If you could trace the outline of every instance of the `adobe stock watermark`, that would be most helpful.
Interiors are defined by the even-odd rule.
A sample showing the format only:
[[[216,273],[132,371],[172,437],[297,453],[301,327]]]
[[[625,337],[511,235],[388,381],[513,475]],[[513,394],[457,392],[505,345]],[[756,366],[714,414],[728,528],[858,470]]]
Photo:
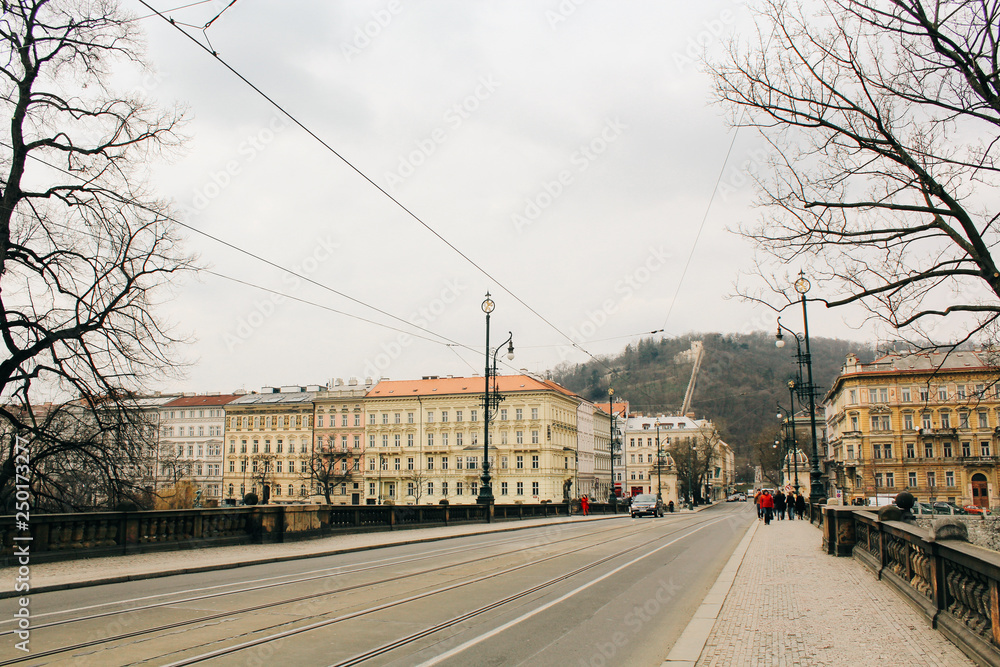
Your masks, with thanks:
[[[574,343],[581,346],[593,338],[618,312],[622,305],[628,301],[652,279],[653,275],[666,266],[672,255],[661,247],[650,247],[645,260],[630,273],[624,276],[614,284],[614,292],[618,298],[609,298],[602,302],[599,308],[586,311],[584,321],[570,329],[569,336]],[[578,348],[570,345],[560,345],[559,350],[560,361],[566,361]]]
[[[286,301],[285,296],[268,292],[267,296],[255,300],[251,311],[245,316],[239,319],[234,329],[223,333],[223,338],[228,350],[232,352],[246,341],[261,327],[278,312],[280,305]],[[283,274],[281,280],[290,292],[298,290],[304,282],[302,276],[307,277],[317,272],[321,266],[332,258],[340,246],[331,236],[317,238],[310,253],[290,267],[291,271]]]
[[[697,68],[704,51],[710,46],[723,40],[724,36],[731,32],[737,18],[735,11],[729,8],[725,8],[714,18],[703,21],[698,31],[694,35],[687,38],[684,49],[673,54],[673,62],[679,72],[683,72],[687,67]],[[734,5],[744,5],[745,0],[733,0]]]
[[[717,189],[717,194],[722,201],[728,201],[730,196],[750,183],[754,181],[756,173],[764,166],[768,164],[769,153],[763,149],[753,149],[747,152],[747,158],[743,162],[728,169],[725,174]]]
[[[569,158],[569,168],[560,170],[551,180],[543,181],[533,194],[526,198],[522,209],[510,216],[515,229],[519,233],[536,222],[543,212],[553,205],[575,182],[576,175],[586,172],[593,162],[606,153],[610,145],[618,140],[629,126],[616,117],[606,121],[603,127],[592,139],[578,146]]]
[[[389,189],[393,191],[428,161],[449,138],[449,133],[455,131],[479,109],[482,103],[489,99],[501,84],[491,75],[480,77],[472,93],[447,109],[442,116],[443,127],[438,125],[422,138],[414,140],[414,148],[407,153],[398,156],[396,168],[392,171],[387,171],[384,176]]]
[[[359,55],[373,43],[402,11],[403,7],[401,0],[389,0],[383,8],[374,10],[370,14],[370,18],[361,25],[355,27],[350,41],[340,43],[341,52],[347,62],[349,62]]]
[[[562,24],[569,20],[587,0],[560,0],[557,6],[553,9],[546,10],[544,15],[551,29],[556,30]]]
[[[193,190],[190,200],[179,205],[179,212],[188,220],[194,219],[209,207],[211,203],[223,193],[243,171],[244,167],[258,158],[274,141],[278,134],[290,127],[291,123],[283,116],[275,115],[270,118],[266,125],[253,134],[247,135],[245,139],[238,144],[235,157],[227,161],[219,168],[212,171],[208,176],[207,181]]]
[[[407,319],[410,323],[422,328],[428,328],[444,314],[450,305],[456,302],[459,296],[468,288],[456,279],[452,279],[447,281],[436,297],[410,315]],[[363,372],[364,377],[378,378],[382,376],[382,372],[389,368],[394,360],[398,359],[408,347],[414,343],[414,336],[400,331],[392,341],[380,343],[380,352],[365,362]]]
[[[607,667],[613,665],[623,664],[620,652],[640,636],[647,637],[646,628],[657,616],[670,607],[682,589],[671,577],[668,581],[659,580],[658,585],[644,602],[633,606],[623,618],[623,625],[617,628],[606,638],[594,638],[591,644],[595,652],[588,658],[581,658],[577,664],[581,667]]]

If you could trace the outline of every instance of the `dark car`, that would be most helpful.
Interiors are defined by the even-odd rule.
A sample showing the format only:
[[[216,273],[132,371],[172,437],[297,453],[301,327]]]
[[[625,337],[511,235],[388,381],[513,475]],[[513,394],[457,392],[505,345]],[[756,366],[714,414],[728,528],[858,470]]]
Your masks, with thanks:
[[[932,504],[935,514],[956,515],[968,514],[965,510],[951,503],[939,501]]]
[[[639,494],[633,497],[630,512],[631,517],[634,518],[638,516],[647,515],[662,517],[664,513],[664,507],[662,502],[653,494]]]

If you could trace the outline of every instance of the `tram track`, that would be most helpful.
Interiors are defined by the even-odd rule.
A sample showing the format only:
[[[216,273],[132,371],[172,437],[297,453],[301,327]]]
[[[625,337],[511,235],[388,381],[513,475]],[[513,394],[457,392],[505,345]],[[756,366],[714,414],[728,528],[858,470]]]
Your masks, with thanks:
[[[280,599],[137,630],[55,648],[11,660],[0,661],[0,665],[12,665],[58,656],[154,634],[173,631],[200,624],[219,621],[281,606],[303,602],[365,588],[372,588],[449,569],[482,562],[482,557],[465,559],[457,562],[343,587]],[[339,566],[335,574],[320,574],[312,576],[177,599],[166,600],[151,604],[65,619],[35,626],[35,630],[108,618],[122,614],[131,614],[203,600],[235,595],[336,577],[351,575],[364,571],[437,557],[440,553],[409,559],[386,559],[394,562],[346,570]],[[463,580],[427,593],[410,596],[414,600],[475,583],[486,579],[522,569],[587,549],[594,544],[592,540],[584,546],[540,559],[536,559],[502,570]],[[559,539],[549,539],[528,549],[547,547],[557,544],[601,536],[603,541],[615,533],[627,531],[634,527],[631,523],[624,526],[615,526]],[[318,627],[372,613],[407,601],[398,599],[333,619],[323,619]],[[524,547],[491,554],[491,559],[525,552]],[[296,618],[296,622],[319,618],[331,612]],[[446,551],[452,553],[468,551],[468,546]],[[255,632],[267,631],[284,624],[260,629]],[[473,548],[495,548],[496,543]],[[690,526],[686,525],[676,529],[681,531]],[[293,629],[296,634],[305,630]],[[645,531],[654,528],[652,523]]]

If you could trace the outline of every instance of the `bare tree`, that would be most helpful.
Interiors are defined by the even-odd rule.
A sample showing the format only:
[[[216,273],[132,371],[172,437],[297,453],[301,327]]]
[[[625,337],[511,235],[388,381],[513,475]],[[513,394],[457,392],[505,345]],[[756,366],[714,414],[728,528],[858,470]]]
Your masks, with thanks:
[[[679,489],[683,489],[684,498],[689,495],[699,502],[703,499],[702,491],[711,478],[710,472],[713,466],[721,436],[716,429],[706,432],[702,432],[696,435],[680,438],[672,438],[667,451],[673,460],[677,475],[677,482]]]
[[[193,265],[179,247],[179,239],[165,206],[147,191],[147,165],[161,151],[178,145],[178,111],[159,112],[137,94],[119,94],[108,86],[113,65],[143,66],[134,22],[111,0],[3,0],[0,18],[0,109],[9,122],[0,133],[0,328],[4,349],[0,366],[0,422],[29,442],[32,484],[56,494],[60,484],[45,479],[46,471],[83,466],[106,487],[105,501],[112,503],[130,494],[136,480],[124,478],[120,471],[140,468],[147,453],[142,440],[125,435],[145,428],[135,399],[150,378],[161,378],[175,367],[169,351],[177,341],[154,314],[164,286]],[[13,442],[4,441],[0,459],[0,503],[12,494],[15,473]],[[56,401],[60,413],[76,412],[81,429],[62,430],[62,421],[48,417],[40,400]]]
[[[739,230],[761,250],[754,270],[774,292],[785,292],[790,284],[787,265],[807,268],[834,296],[825,301],[831,307],[860,303],[869,315],[917,343],[933,342],[942,317],[957,315],[962,334],[952,339],[968,339],[1000,317],[1000,269],[991,253],[997,242],[1000,129],[1000,73],[997,63],[1000,40],[1000,2],[987,0],[822,0],[807,7],[783,0],[767,0],[756,6],[758,33],[747,43],[732,43],[724,60],[710,64],[718,100],[731,110],[733,123],[758,128],[773,149],[772,160],[756,173],[764,219]],[[767,300],[767,289],[742,286],[737,289],[748,298]]]
[[[356,454],[343,450],[339,450],[329,447],[317,448],[309,459],[303,462],[305,466],[302,471],[302,478],[310,482],[310,486],[318,487],[327,504],[331,504],[335,489],[339,486],[353,481],[354,477],[353,462],[356,458]]]
[[[268,453],[257,453],[250,456],[250,478],[253,492],[257,492],[259,487],[259,501],[265,504],[269,501],[272,488],[274,483],[276,455]],[[264,492],[266,487],[267,493]]]

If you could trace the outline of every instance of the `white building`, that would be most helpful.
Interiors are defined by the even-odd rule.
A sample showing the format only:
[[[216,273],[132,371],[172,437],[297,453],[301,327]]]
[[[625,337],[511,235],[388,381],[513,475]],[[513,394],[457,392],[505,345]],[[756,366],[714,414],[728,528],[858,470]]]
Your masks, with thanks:
[[[225,405],[239,397],[231,394],[206,394],[185,396],[171,400],[161,405],[159,409],[160,420],[159,429],[160,436],[159,457],[157,464],[157,487],[162,489],[173,488],[183,480],[191,482],[200,493],[198,499],[203,506],[216,506],[222,502],[222,472],[225,417]]]

